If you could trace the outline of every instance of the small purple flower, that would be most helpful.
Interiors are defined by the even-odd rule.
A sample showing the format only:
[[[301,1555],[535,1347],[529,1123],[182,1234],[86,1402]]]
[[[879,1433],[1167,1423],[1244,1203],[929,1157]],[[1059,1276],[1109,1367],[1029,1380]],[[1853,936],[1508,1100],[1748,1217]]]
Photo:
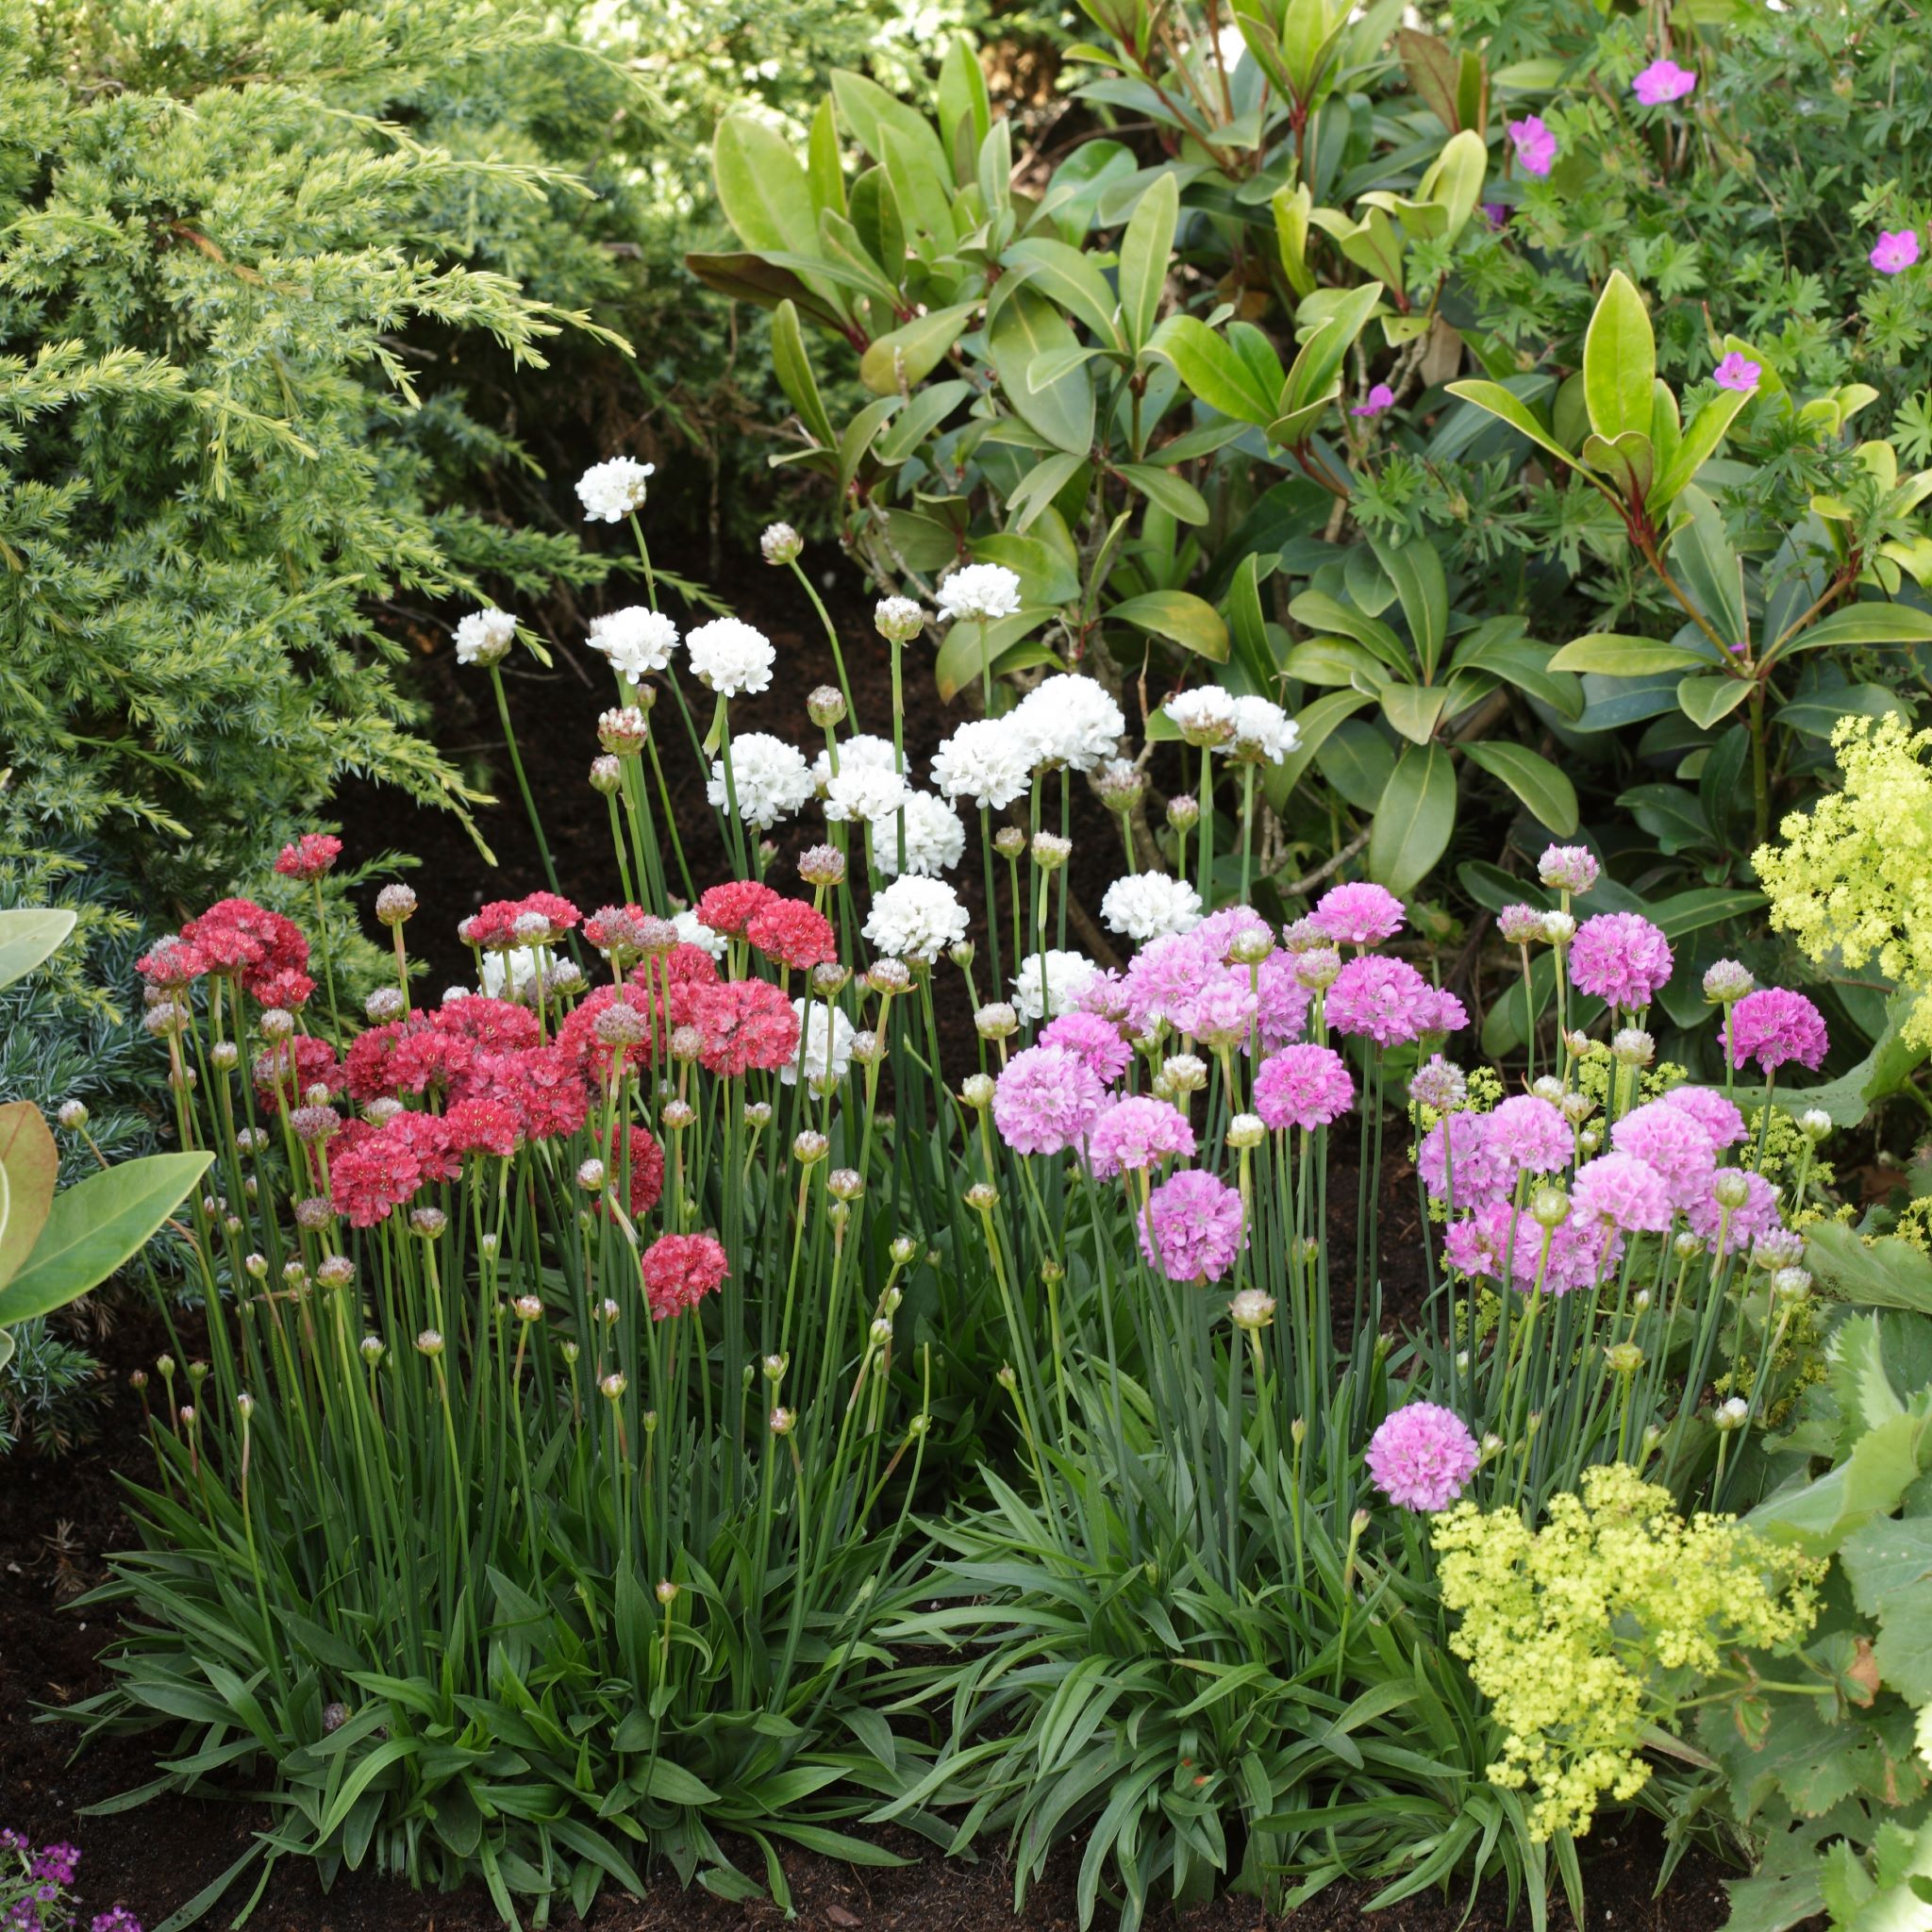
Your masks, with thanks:
[[[1377,383],[1371,388],[1364,402],[1352,408],[1351,414],[1357,417],[1375,417],[1392,408],[1395,400],[1392,390],[1387,383]]]
[[[1539,879],[1544,887],[1581,895],[1590,891],[1600,876],[1600,864],[1588,848],[1583,846],[1563,846],[1553,843],[1545,849],[1539,862]]]
[[[1720,388],[1747,394],[1755,392],[1762,376],[1762,368],[1760,364],[1746,358],[1740,352],[1732,351],[1720,360],[1714,373],[1714,380]]]
[[[1632,91],[1643,105],[1655,107],[1670,103],[1688,95],[1697,86],[1696,73],[1679,66],[1667,57],[1655,61],[1637,75],[1632,82]]]
[[[1507,225],[1511,216],[1511,210],[1507,204],[1490,202],[1481,204],[1480,210],[1492,231],[1501,232]]]
[[[1206,1282],[1219,1280],[1227,1273],[1244,1241],[1242,1207],[1239,1191],[1213,1176],[1196,1169],[1181,1170],[1152,1191],[1137,1231],[1145,1259],[1174,1282]]]
[[[1417,1170],[1432,1200],[1447,1200],[1453,1208],[1465,1209],[1484,1205],[1508,1194],[1515,1177],[1488,1146],[1487,1118],[1465,1110],[1443,1115],[1422,1140],[1417,1150]]]
[[[1418,1016],[1419,1036],[1424,1038],[1434,1035],[1445,1036],[1451,1032],[1461,1030],[1469,1024],[1469,1015],[1462,1002],[1454,994],[1439,988],[1431,988],[1432,1000],[1422,1003]]]
[[[1124,1171],[1140,1171],[1159,1165],[1171,1157],[1193,1155],[1196,1143],[1190,1122],[1170,1103],[1143,1096],[1132,1096],[1113,1102],[1097,1115],[1087,1137],[1088,1158],[1094,1175],[1108,1179]]]
[[[1316,906],[1309,921],[1313,927],[1339,946],[1345,943],[1359,946],[1377,944],[1394,937],[1403,928],[1405,909],[1403,903],[1381,886],[1367,881],[1339,885],[1325,892]]]
[[[1881,231],[1878,242],[1871,251],[1869,258],[1873,267],[1880,273],[1890,275],[1901,273],[1918,261],[1920,254],[1919,239],[1915,229],[1908,228],[1901,231]]]
[[[1480,1461],[1477,1442],[1468,1427],[1452,1410],[1429,1402],[1413,1402],[1389,1415],[1374,1433],[1366,1456],[1367,1473],[1392,1503],[1414,1511],[1434,1512],[1445,1508],[1460,1495]]]
[[[1816,1006],[1805,995],[1784,989],[1767,988],[1747,994],[1737,1002],[1728,1019],[1729,1043],[1733,1064],[1740,1067],[1753,1060],[1767,1074],[1792,1060],[1815,1072],[1822,1063],[1829,1041],[1824,1020]]]
[[[1522,120],[1507,123],[1507,130],[1515,151],[1516,158],[1526,173],[1540,176],[1548,175],[1558,153],[1557,138],[1539,116],[1530,116]]]
[[[1654,924],[1632,912],[1602,914],[1585,922],[1575,932],[1571,948],[1570,971],[1573,982],[1581,990],[1622,1010],[1634,1012],[1649,1006],[1672,974],[1673,953],[1663,933]]]
[[[72,1884],[81,1857],[79,1849],[70,1843],[60,1842],[42,1847],[32,1859],[30,1876],[34,1879],[60,1886]]]
[[[1332,1124],[1354,1104],[1354,1085],[1343,1059],[1330,1048],[1308,1042],[1289,1045],[1263,1062],[1253,1083],[1254,1109],[1271,1129],[1299,1127],[1305,1131]]]
[[[105,1913],[96,1915],[92,1922],[90,1932],[142,1932],[141,1923],[133,1913],[124,1907],[117,1906]]]

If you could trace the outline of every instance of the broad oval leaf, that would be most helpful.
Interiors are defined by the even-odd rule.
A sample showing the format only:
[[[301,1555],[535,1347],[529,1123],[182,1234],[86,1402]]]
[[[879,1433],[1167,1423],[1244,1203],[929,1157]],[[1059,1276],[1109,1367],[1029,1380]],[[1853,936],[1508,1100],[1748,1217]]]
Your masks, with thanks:
[[[977,305],[971,303],[951,306],[919,317],[870,343],[860,358],[859,376],[866,388],[877,395],[893,394],[921,382],[935,368],[958,338]]]
[[[1583,358],[1584,392],[1591,425],[1596,434],[1610,442],[1629,432],[1647,438],[1652,420],[1656,358],[1654,331],[1642,297],[1622,270],[1612,272],[1586,332]]]
[[[1390,682],[1382,687],[1380,695],[1384,716],[1401,736],[1419,745],[1429,742],[1442,715],[1448,693],[1445,687]]]
[[[1550,670],[1599,674],[1614,676],[1644,676],[1666,672],[1714,667],[1714,656],[1710,651],[1690,648],[1672,642],[1611,633],[1592,633],[1576,639],[1558,649],[1550,660]]]
[[[1158,321],[1159,305],[1171,261],[1179,205],[1179,185],[1173,174],[1163,174],[1141,198],[1121,240],[1119,275],[1121,320],[1128,347],[1137,352],[1150,341]]]
[[[1471,761],[1502,782],[1541,825],[1560,838],[1574,835],[1579,822],[1575,790],[1570,778],[1547,759],[1527,748],[1502,741],[1470,742],[1463,747]]]
[[[1192,525],[1206,525],[1210,512],[1206,500],[1194,486],[1170,470],[1152,464],[1128,463],[1118,466],[1118,474],[1159,508],[1181,523]]]
[[[1047,300],[1023,286],[1002,310],[988,347],[1007,400],[1017,416],[1061,452],[1083,456],[1090,450],[1093,436],[1095,407],[1091,382],[1085,366],[1072,368],[1037,392],[1026,386],[1030,368],[1041,356],[1079,346],[1069,323]]]
[[[1224,416],[1263,427],[1275,416],[1275,395],[1263,392],[1248,366],[1226,341],[1192,316],[1171,316],[1158,326],[1148,349],[1171,362],[1194,398]]]
[[[1048,608],[1022,610],[981,626],[977,622],[959,622],[953,625],[942,640],[935,659],[935,679],[941,700],[948,702],[968,686],[979,681],[984,667],[997,664],[1006,652],[1041,625],[1054,614]]]
[[[1783,656],[1790,653],[1843,645],[1880,645],[1932,642],[1932,613],[1908,604],[1874,600],[1848,605],[1834,610],[1781,645],[1773,655]]]
[[[1702,728],[1708,729],[1747,699],[1752,686],[1748,679],[1707,675],[1686,677],[1677,686],[1678,705],[1685,714]]]
[[[59,1153],[38,1106],[25,1100],[0,1107],[0,1288],[15,1274],[34,1246],[45,1222],[55,1195],[59,1165]]]
[[[69,908],[17,908],[0,911],[0,989],[19,979],[49,958],[73,931],[77,915]]]
[[[1174,590],[1158,590],[1132,596],[1110,608],[1105,614],[1110,620],[1122,622],[1161,637],[1214,662],[1225,662],[1229,653],[1229,640],[1225,624],[1214,608],[1196,594]]]
[[[1553,432],[1544,425],[1526,404],[1497,382],[1473,379],[1448,384],[1447,392],[1465,401],[1507,425],[1567,464],[1574,464],[1576,458],[1557,441]]]
[[[1406,897],[1433,868],[1448,845],[1456,821],[1457,787],[1450,754],[1444,746],[1430,744],[1406,747],[1390,775],[1375,810],[1368,851],[1371,876],[1399,897]]]

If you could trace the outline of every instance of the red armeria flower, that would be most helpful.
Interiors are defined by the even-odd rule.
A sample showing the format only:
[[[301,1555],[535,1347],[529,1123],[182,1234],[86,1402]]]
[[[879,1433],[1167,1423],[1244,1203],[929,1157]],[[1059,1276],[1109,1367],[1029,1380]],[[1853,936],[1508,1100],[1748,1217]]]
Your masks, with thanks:
[[[348,1092],[360,1103],[393,1095],[394,1081],[391,1061],[407,1026],[413,1031],[424,1024],[412,1018],[409,1022],[393,1022],[365,1029],[349,1045],[344,1063]]]
[[[413,1196],[424,1180],[423,1163],[412,1133],[402,1124],[422,1117],[402,1114],[382,1128],[356,1137],[339,1135],[330,1153],[330,1194],[337,1211],[358,1228],[371,1228]]]
[[[695,910],[700,923],[711,931],[730,938],[742,934],[751,917],[782,896],[757,881],[732,880],[709,888],[700,896]]]
[[[582,1128],[590,1108],[590,1090],[574,1058],[561,1047],[554,1044],[514,1054],[480,1056],[476,1063],[476,1095],[503,1102],[516,1110],[527,1140],[567,1137]]]
[[[537,1015],[526,1007],[481,994],[474,994],[441,1005],[430,1022],[441,1033],[467,1039],[483,1050],[492,1052],[515,1051],[539,1044],[542,1031]]]
[[[275,871],[280,875],[306,882],[319,878],[331,870],[342,851],[342,840],[332,835],[309,832],[283,847],[275,863]]]
[[[262,1008],[277,1008],[292,1011],[301,1008],[315,991],[316,981],[305,972],[284,969],[272,974],[250,988]]]
[[[581,913],[571,902],[554,893],[539,890],[520,899],[489,902],[458,925],[458,935],[466,943],[487,949],[505,949],[559,938],[581,923]],[[537,934],[518,930],[519,922],[528,919],[542,919],[548,931]]]
[[[796,1054],[801,1035],[800,1019],[777,986],[755,978],[696,989],[691,995],[690,1022],[705,1036],[699,1061],[713,1074],[738,1076],[751,1070],[774,1071],[789,1063]]]
[[[633,905],[604,907],[585,921],[583,929],[586,940],[600,951],[614,955],[618,965],[628,965],[640,957],[643,949],[643,924],[650,916],[642,908]]]
[[[136,971],[153,987],[172,990],[185,987],[208,970],[208,962],[198,949],[177,935],[168,935],[158,941],[154,947],[136,960]]]
[[[654,1320],[664,1320],[695,1307],[705,1295],[715,1291],[729,1273],[725,1253],[719,1241],[709,1234],[660,1236],[644,1253],[640,1263],[642,1284]]]
[[[582,913],[573,903],[556,893],[541,890],[527,893],[520,903],[520,915],[540,914],[548,920],[553,935],[559,937],[575,928],[581,923]]]
[[[802,970],[831,961],[836,958],[836,941],[832,924],[821,911],[801,901],[779,896],[752,914],[745,926],[745,938],[763,954],[788,967]]]
[[[474,1097],[455,1101],[442,1118],[452,1152],[459,1155],[481,1154],[507,1158],[513,1154],[521,1130],[517,1110],[499,1099]]]
[[[454,1179],[460,1170],[461,1155],[453,1147],[450,1133],[442,1118],[425,1112],[406,1111],[393,1117],[381,1131],[399,1138],[408,1144],[417,1162],[424,1181],[440,1182]]]
[[[246,990],[255,994],[277,973],[305,971],[309,957],[307,940],[291,920],[242,898],[221,900],[183,926],[182,937],[193,944],[208,972],[236,974]]]
[[[406,1026],[388,1055],[385,1071],[391,1091],[422,1094],[433,1088],[448,1092],[459,1090],[475,1058],[476,1049],[471,1041],[453,1030],[441,1028],[432,1022]]]
[[[628,1159],[629,1184],[628,1204],[632,1220],[640,1220],[655,1207],[661,1196],[665,1173],[665,1159],[661,1146],[648,1130],[638,1126],[625,1127],[622,1145],[615,1128],[607,1145],[608,1166],[612,1183],[620,1183],[625,1171],[624,1160]]]
[[[626,1066],[636,1072],[649,1069],[663,1039],[661,1001],[635,980],[621,987],[600,985],[579,1002],[558,1028],[557,1044],[568,1052],[588,1079],[602,1087],[608,1082],[613,1060],[621,1045]],[[621,1005],[635,1019],[622,1025],[603,1021],[606,1013]],[[617,1039],[619,1034],[634,1034],[636,1038]]]
[[[294,1034],[258,1054],[251,1069],[262,1108],[273,1113],[281,1107],[301,1107],[311,1086],[324,1085],[333,1092],[341,1090],[343,1070],[327,1041],[309,1035]]]

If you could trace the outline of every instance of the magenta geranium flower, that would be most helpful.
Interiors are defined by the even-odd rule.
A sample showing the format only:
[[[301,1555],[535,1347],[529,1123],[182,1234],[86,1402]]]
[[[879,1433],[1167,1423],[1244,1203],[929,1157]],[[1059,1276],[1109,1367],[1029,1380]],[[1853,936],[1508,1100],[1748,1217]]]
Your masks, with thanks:
[[[1871,251],[1869,258],[1873,267],[1884,275],[1896,275],[1910,267],[1919,260],[1920,249],[1917,230],[1909,228],[1900,231],[1881,231],[1878,242]]]
[[[1756,391],[1762,375],[1762,366],[1738,352],[1730,352],[1719,362],[1714,374],[1714,380],[1720,388],[1748,394]]]
[[[1478,1465],[1479,1450],[1474,1435],[1456,1413],[1437,1404],[1417,1401],[1390,1414],[1374,1432],[1366,1454],[1367,1473],[1391,1502],[1411,1510],[1432,1512],[1445,1508],[1459,1496]]]
[[[1538,115],[1507,124],[1507,130],[1514,148],[1517,160],[1528,174],[1545,177],[1550,172],[1558,151],[1557,138]]]
[[[1350,413],[1357,417],[1373,417],[1383,413],[1393,406],[1395,398],[1391,388],[1387,383],[1377,383],[1371,388],[1364,402],[1353,408]]]
[[[1697,85],[1697,75],[1666,58],[1656,60],[1635,76],[1631,89],[1645,107],[1664,105],[1688,95]]]
[[[1727,1023],[1733,1064],[1740,1067],[1753,1061],[1767,1074],[1792,1060],[1814,1072],[1820,1066],[1829,1042],[1824,1019],[1807,997],[1786,989],[1769,988],[1751,992],[1737,1002]]]

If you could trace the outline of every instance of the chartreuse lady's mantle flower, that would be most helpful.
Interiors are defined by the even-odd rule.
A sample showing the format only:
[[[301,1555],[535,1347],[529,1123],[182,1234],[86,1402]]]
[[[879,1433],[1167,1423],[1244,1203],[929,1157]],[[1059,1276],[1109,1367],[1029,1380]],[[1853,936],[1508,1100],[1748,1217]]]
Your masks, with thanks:
[[[1492,1706],[1505,1748],[1487,1774],[1499,1787],[1534,1791],[1529,1817],[1535,1837],[1586,1832],[1605,1793],[1626,1803],[1644,1786],[1650,1772],[1639,1755],[1645,1727],[1672,1722],[1677,1703],[1726,1670],[1726,1652],[1737,1646],[1770,1647],[1803,1635],[1814,1618],[1813,1582],[1823,1568],[1797,1552],[1773,1545],[1726,1516],[1677,1517],[1668,1492],[1622,1464],[1586,1470],[1580,1494],[1558,1494],[1548,1504],[1546,1526],[1533,1533],[1513,1507],[1486,1513],[1466,1502],[1438,1519],[1432,1530],[1444,1605],[1461,1619],[1449,1642]]]

